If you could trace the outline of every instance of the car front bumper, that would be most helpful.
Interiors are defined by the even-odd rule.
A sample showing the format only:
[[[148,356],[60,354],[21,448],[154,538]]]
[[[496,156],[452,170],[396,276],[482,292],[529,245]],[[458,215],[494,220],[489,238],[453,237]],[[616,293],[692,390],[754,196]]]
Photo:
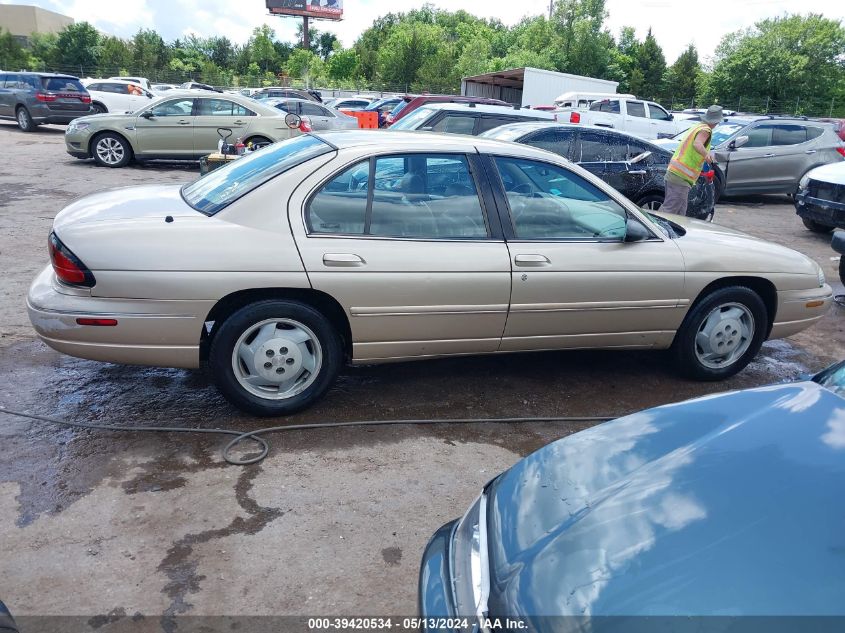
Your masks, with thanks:
[[[90,157],[89,146],[90,135],[85,131],[74,131],[69,128],[65,135],[65,141],[67,153],[78,158],[86,158]]]
[[[826,226],[841,228],[845,228],[845,202],[840,202],[822,199],[809,196],[806,192],[801,192],[796,197],[795,205],[797,214],[801,217],[809,219]]]
[[[827,284],[815,289],[780,291],[776,294],[778,302],[776,317],[769,338],[782,338],[799,332],[811,326],[823,318],[830,308],[833,298],[832,288]]]
[[[423,633],[439,629],[433,626],[427,626],[425,621],[431,618],[445,618],[454,617],[455,610],[451,587],[452,583],[450,564],[452,539],[458,519],[443,526],[433,535],[424,551],[419,576],[418,599],[418,608],[420,617],[424,619],[421,629]]]
[[[146,299],[95,298],[86,290],[63,286],[57,279],[49,265],[33,280],[27,299],[27,307],[30,320],[39,337],[49,346],[59,352],[81,358],[116,363],[188,368],[197,368],[200,363],[200,342],[205,317],[213,307],[214,301],[166,301]],[[115,319],[118,325],[110,326],[80,325],[76,319]]]

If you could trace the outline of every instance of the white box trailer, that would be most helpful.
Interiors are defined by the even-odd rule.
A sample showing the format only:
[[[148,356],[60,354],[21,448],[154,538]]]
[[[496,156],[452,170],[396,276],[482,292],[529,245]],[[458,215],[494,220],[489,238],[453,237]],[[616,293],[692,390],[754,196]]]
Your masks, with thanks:
[[[568,92],[613,94],[617,92],[618,82],[527,67],[493,72],[461,79],[461,95],[499,99],[521,107],[554,106],[555,100],[562,94]]]

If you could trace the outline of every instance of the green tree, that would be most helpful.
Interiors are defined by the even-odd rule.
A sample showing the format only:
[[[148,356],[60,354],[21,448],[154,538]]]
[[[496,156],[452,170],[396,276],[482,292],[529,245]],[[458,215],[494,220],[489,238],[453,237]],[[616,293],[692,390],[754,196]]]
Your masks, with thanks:
[[[317,53],[325,62],[329,57],[334,51],[335,45],[340,42],[335,34],[327,32],[320,32],[317,38]]]
[[[666,78],[666,93],[678,103],[691,104],[696,95],[701,69],[696,48],[693,44],[690,44],[669,69]]]
[[[31,60],[30,65],[33,69],[44,70],[55,67],[57,55],[57,35],[52,33],[46,34],[33,33],[29,38],[28,45],[28,50]]]
[[[151,76],[162,69],[168,67],[170,57],[168,48],[159,34],[153,30],[141,29],[132,37],[131,46],[134,69],[138,72]]]
[[[274,31],[266,24],[255,28],[248,44],[251,61],[257,64],[262,72],[273,71],[277,69],[279,61],[273,42],[275,37]]]
[[[120,69],[126,69],[132,64],[132,52],[127,42],[120,38],[112,36],[104,36],[101,40],[99,48],[97,50],[97,58],[98,66],[107,73],[116,74],[120,74]]]
[[[216,65],[221,68],[230,68],[233,66],[235,57],[235,49],[231,41],[226,36],[213,36],[207,42],[207,47],[210,59]]]
[[[391,85],[398,87],[410,86],[417,81],[417,76],[424,63],[437,55],[439,50],[443,45],[443,33],[441,28],[433,24],[422,22],[403,22],[393,29],[379,51],[378,61],[380,74],[384,81]]]
[[[642,86],[636,94],[644,98],[657,99],[663,92],[663,81],[666,70],[666,64],[664,55],[650,28],[646,37],[638,48],[636,60],[636,68],[642,76]]]
[[[334,80],[343,80],[354,79],[357,75],[359,68],[359,59],[355,48],[343,49],[338,46],[334,53],[328,59],[326,66],[327,76]]]
[[[21,69],[27,67],[29,61],[29,57],[23,48],[10,33],[10,32],[0,28],[0,67],[11,69]]]
[[[59,32],[56,44],[56,62],[62,66],[91,69],[97,64],[97,54],[100,43],[100,34],[89,22],[80,22],[68,26]]]
[[[307,82],[321,75],[323,71],[323,63],[319,56],[311,51],[299,48],[293,51],[290,56],[286,65],[287,71],[292,78],[303,79]]]

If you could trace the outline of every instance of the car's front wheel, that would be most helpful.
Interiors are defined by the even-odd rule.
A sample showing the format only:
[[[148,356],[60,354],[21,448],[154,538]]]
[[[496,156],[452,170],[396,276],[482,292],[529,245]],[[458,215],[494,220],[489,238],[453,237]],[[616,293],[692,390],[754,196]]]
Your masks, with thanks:
[[[220,391],[233,405],[252,414],[262,416],[281,416],[303,409],[321,397],[333,382],[341,365],[343,353],[339,335],[329,320],[322,314],[310,306],[299,302],[283,300],[263,300],[243,307],[227,318],[213,335],[209,356],[209,368]]]
[[[660,209],[664,201],[664,196],[659,194],[648,194],[638,201],[638,206],[649,211],[655,211]]]
[[[126,139],[114,133],[108,132],[98,135],[94,140],[92,153],[95,160],[99,165],[114,168],[122,167],[128,164],[132,157],[132,151],[131,147]]]
[[[760,349],[768,329],[768,319],[766,307],[759,295],[749,288],[740,285],[713,290],[697,302],[689,312],[677,334],[673,346],[673,352],[678,369],[688,377],[700,380],[721,380],[736,374],[750,362]]]
[[[24,132],[32,132],[37,127],[26,107],[20,106],[17,110],[16,117],[19,128]]]
[[[802,221],[805,227],[811,231],[818,233],[830,233],[834,227],[822,224],[810,219],[802,217]]]

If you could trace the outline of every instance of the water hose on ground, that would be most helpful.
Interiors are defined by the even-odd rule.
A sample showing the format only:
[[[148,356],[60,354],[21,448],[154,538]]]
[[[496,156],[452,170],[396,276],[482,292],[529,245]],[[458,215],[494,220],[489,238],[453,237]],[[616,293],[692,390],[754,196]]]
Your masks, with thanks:
[[[231,440],[222,447],[221,456],[228,464],[243,466],[261,462],[269,453],[270,446],[268,441],[261,436],[273,433],[313,429],[399,425],[472,424],[487,423],[510,424],[535,422],[541,423],[604,422],[615,418],[604,416],[528,417],[441,419],[413,419],[328,422],[272,426],[249,431],[216,428],[210,429],[181,427],[122,425],[113,425],[70,421],[52,417],[12,410],[0,405],[0,414],[74,428],[115,432],[128,432],[209,434],[233,436]],[[232,449],[248,439],[258,446],[258,453],[239,458],[232,455]]]

